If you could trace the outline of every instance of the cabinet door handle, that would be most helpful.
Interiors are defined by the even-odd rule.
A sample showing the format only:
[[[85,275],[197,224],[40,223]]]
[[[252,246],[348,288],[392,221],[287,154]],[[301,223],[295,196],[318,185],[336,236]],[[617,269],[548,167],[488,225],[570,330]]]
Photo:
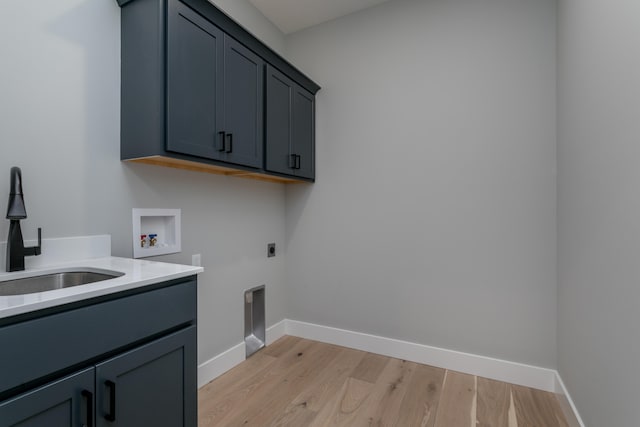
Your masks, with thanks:
[[[233,149],[233,134],[231,133],[226,134],[229,143],[227,149],[226,148],[226,153],[232,153]]]
[[[222,137],[220,138],[221,142],[220,146],[218,147],[218,151],[220,152],[224,152],[226,149],[226,145],[225,132],[223,131],[219,132],[218,134]]]
[[[296,163],[297,155],[295,154],[290,154],[289,161],[289,165],[288,165],[290,169],[296,169]]]
[[[296,169],[300,169],[301,167],[301,157],[300,155],[296,155]]]
[[[93,427],[94,423],[93,418],[94,418],[93,411],[93,393],[87,390],[82,390],[81,394],[86,401],[86,421],[83,426],[86,427]]]
[[[103,417],[110,422],[114,422],[116,418],[116,385],[113,381],[107,380],[104,385],[109,389],[109,412]]]

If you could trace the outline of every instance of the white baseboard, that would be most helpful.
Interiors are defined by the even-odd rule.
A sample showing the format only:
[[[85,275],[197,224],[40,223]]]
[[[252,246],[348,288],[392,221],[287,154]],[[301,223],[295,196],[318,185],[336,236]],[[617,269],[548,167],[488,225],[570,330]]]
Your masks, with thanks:
[[[487,357],[393,339],[297,321],[286,320],[286,334],[347,347],[428,365],[461,372],[548,391],[554,391],[556,371],[550,369],[533,366]]]
[[[578,411],[567,389],[558,372],[556,370],[555,381],[555,392],[559,397],[563,411],[568,420],[570,427],[585,427],[584,423],[580,416]],[[574,418],[570,420],[572,412]]]
[[[236,345],[222,353],[203,363],[198,366],[198,389],[245,360],[245,346],[243,342]]]
[[[585,427],[565,386],[556,370],[528,365],[494,358],[440,348],[389,338],[324,326],[293,320],[285,319],[271,326],[266,332],[267,346],[284,335],[289,335],[360,350],[428,365],[470,374],[556,393],[565,399],[563,411],[573,411],[578,424],[570,427]],[[244,343],[241,343],[205,362],[198,367],[198,386],[199,388],[245,360],[245,352]]]
[[[242,342],[208,360],[198,366],[198,389],[234,367],[246,359],[245,354],[245,344]],[[266,329],[266,345],[268,345],[285,335],[285,320],[283,320]]]
[[[276,341],[285,335],[286,327],[286,319],[273,325],[266,330],[266,345],[270,345],[272,343]]]

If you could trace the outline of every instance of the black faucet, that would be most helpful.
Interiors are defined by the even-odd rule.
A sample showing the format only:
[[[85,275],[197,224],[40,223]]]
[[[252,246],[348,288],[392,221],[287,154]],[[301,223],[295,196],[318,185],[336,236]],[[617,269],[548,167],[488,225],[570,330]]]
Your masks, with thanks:
[[[10,220],[10,226],[6,250],[6,272],[21,271],[25,269],[25,264],[24,260],[25,256],[36,256],[41,254],[41,228],[38,228],[38,246],[25,248],[19,220],[27,218],[22,191],[22,180],[20,167],[12,167],[10,172],[11,176],[10,192],[6,218]]]

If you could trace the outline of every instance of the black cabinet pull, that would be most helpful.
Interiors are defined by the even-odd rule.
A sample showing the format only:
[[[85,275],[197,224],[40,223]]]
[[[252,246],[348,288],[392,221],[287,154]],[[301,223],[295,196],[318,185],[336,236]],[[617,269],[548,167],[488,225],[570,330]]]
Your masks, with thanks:
[[[301,156],[296,154],[292,154],[290,155],[289,164],[289,168],[295,170],[300,169],[301,161]]]
[[[226,144],[225,133],[226,132],[222,131],[218,133],[221,137],[221,144],[218,149],[219,152],[224,152],[226,149]]]
[[[93,427],[94,423],[93,418],[94,418],[93,411],[93,393],[87,390],[82,390],[81,394],[86,401],[86,422],[84,423],[84,427]]]
[[[116,385],[113,381],[107,380],[104,385],[109,389],[109,412],[103,417],[110,422],[114,422],[116,418]]]
[[[226,148],[226,153],[232,153],[233,149],[233,134],[231,133],[226,134],[229,143],[227,149]]]

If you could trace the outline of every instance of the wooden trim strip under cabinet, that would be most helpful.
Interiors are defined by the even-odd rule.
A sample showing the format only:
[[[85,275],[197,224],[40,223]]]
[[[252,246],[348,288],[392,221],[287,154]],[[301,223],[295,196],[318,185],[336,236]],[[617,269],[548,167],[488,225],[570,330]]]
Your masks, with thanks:
[[[304,182],[299,180],[257,173],[234,169],[226,167],[179,159],[156,155],[157,156],[153,156],[124,160],[129,162],[168,167],[198,172],[202,172],[221,175],[245,178],[269,182],[280,183],[299,183]]]

